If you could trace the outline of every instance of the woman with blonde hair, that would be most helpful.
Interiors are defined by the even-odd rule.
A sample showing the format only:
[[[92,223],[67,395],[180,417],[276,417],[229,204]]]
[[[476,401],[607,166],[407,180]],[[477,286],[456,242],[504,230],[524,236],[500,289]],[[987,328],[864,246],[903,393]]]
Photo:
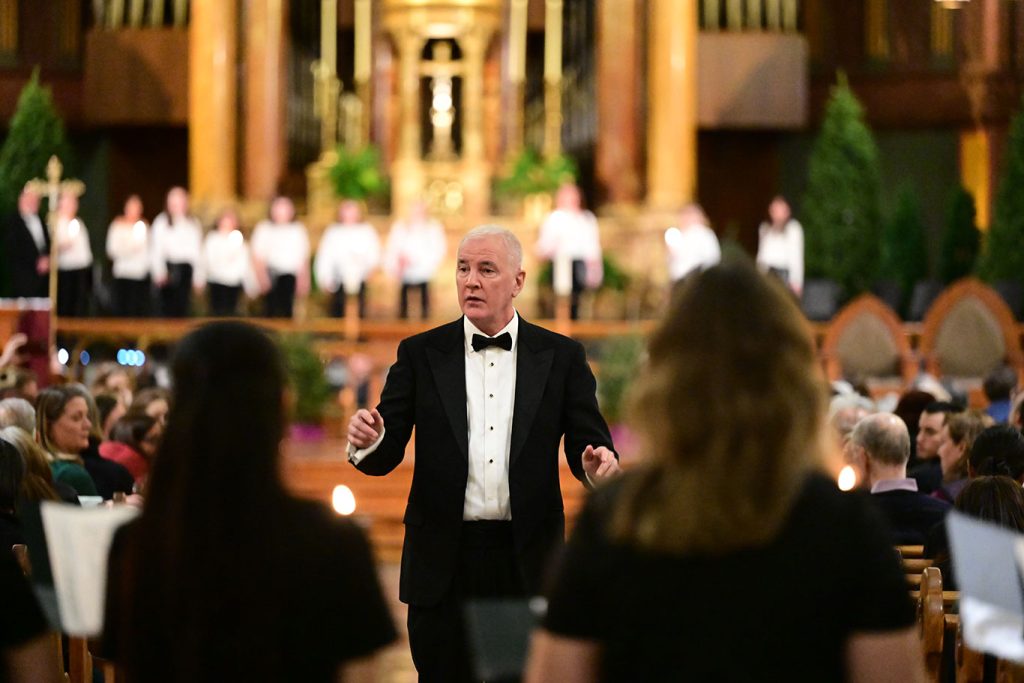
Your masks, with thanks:
[[[94,481],[85,468],[81,453],[88,448],[91,429],[88,404],[83,397],[66,385],[50,386],[39,393],[36,404],[37,438],[48,458],[54,480],[71,486],[79,496],[98,496]]]
[[[593,495],[582,512],[551,591],[547,616],[533,643],[526,681],[803,680],[923,681],[920,650],[905,581],[881,520],[864,494],[841,494],[822,469],[825,434],[825,389],[807,324],[784,287],[745,263],[735,261],[696,274],[683,285],[650,341],[648,365],[634,388],[630,415],[649,453],[648,460]]]
[[[78,503],[73,491],[67,487],[56,485],[45,454],[29,433],[18,427],[10,426],[0,430],[0,439],[9,443],[18,451],[25,463],[25,475],[21,487],[21,498],[32,501],[47,500],[63,500]]]
[[[947,414],[942,432],[943,441],[939,447],[938,453],[942,474],[942,485],[930,495],[952,504],[969,481],[968,464],[972,445],[979,434],[988,427],[994,425],[994,420],[983,412],[978,410],[969,410],[964,412]]]

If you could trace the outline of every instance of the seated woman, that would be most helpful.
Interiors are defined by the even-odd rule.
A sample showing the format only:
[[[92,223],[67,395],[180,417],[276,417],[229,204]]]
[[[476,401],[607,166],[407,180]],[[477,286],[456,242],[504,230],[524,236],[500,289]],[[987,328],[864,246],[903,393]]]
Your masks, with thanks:
[[[91,425],[89,417],[89,406],[83,397],[66,385],[59,385],[46,388],[40,392],[36,403],[37,437],[49,459],[54,481],[72,486],[78,496],[99,496],[94,481],[85,468],[81,453],[88,448]]]
[[[952,503],[968,482],[968,465],[972,446],[977,436],[988,427],[994,425],[993,419],[978,410],[970,410],[958,413],[950,413],[946,415],[942,433],[942,442],[939,447],[938,454],[943,477],[943,484],[930,495]]]
[[[25,477],[22,483],[20,497],[29,501],[52,500],[78,504],[77,496],[72,488],[64,484],[55,482],[45,454],[29,433],[18,427],[0,428],[0,439],[9,443],[18,451],[25,463]]]
[[[110,557],[103,651],[123,669],[129,681],[336,681],[365,680],[369,656],[396,637],[364,534],[356,525],[337,517],[321,504],[296,499],[286,491],[280,476],[280,444],[286,432],[286,377],[279,351],[268,336],[251,325],[220,321],[200,328],[181,341],[172,364],[175,395],[164,436],[150,474],[146,505],[141,516],[116,533]]]
[[[533,644],[526,681],[656,681],[825,680],[923,681],[924,674],[914,615],[902,571],[880,518],[864,494],[842,494],[822,470],[826,440],[825,387],[806,322],[784,285],[740,262],[720,265],[694,275],[684,283],[650,341],[649,364],[635,386],[631,415],[649,455],[647,460],[587,500],[550,593],[547,616]]]
[[[134,479],[135,490],[141,492],[143,488],[163,432],[163,424],[155,418],[144,414],[136,414],[123,417],[114,424],[111,430],[110,440],[100,444],[99,452],[102,457],[121,465],[129,471]]]
[[[88,446],[80,452],[84,467],[92,478],[99,495],[105,500],[112,500],[117,493],[128,495],[133,493],[134,479],[131,473],[122,465],[102,457],[99,451],[100,445],[104,438],[99,410],[92,396],[83,384],[67,384],[66,388],[86,400],[90,425]]]

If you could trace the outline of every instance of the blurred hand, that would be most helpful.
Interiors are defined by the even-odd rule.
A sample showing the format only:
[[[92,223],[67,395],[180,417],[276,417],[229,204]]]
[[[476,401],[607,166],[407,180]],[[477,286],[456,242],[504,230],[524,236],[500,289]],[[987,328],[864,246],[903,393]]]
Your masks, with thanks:
[[[38,274],[41,275],[48,273],[50,266],[50,260],[48,256],[42,256],[37,259],[36,268]]]
[[[376,409],[370,410],[360,409],[351,417],[348,428],[348,441],[358,449],[367,448],[377,441],[384,428],[384,422],[382,417]]]
[[[600,446],[595,449],[592,445],[588,445],[582,455],[582,463],[587,476],[595,483],[601,480],[617,476],[622,473],[618,461],[613,452],[604,446]]]

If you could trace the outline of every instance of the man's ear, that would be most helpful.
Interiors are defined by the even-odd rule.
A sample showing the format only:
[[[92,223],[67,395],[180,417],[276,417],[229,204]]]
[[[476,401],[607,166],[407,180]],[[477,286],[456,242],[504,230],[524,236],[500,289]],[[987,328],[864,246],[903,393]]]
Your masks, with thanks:
[[[522,290],[524,286],[526,273],[521,269],[517,274],[515,280],[515,284],[512,295],[514,299]]]

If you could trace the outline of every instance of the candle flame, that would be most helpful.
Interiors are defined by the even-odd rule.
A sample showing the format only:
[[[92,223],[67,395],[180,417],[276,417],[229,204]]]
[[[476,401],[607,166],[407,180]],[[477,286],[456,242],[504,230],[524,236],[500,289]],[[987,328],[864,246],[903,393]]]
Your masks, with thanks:
[[[335,511],[339,514],[345,516],[351,515],[356,510],[356,501],[353,493],[349,487],[345,485],[338,485],[333,489],[332,498],[332,504]]]
[[[846,465],[840,471],[837,482],[838,486],[841,491],[849,491],[853,489],[857,482],[857,478],[856,473],[852,466]]]

